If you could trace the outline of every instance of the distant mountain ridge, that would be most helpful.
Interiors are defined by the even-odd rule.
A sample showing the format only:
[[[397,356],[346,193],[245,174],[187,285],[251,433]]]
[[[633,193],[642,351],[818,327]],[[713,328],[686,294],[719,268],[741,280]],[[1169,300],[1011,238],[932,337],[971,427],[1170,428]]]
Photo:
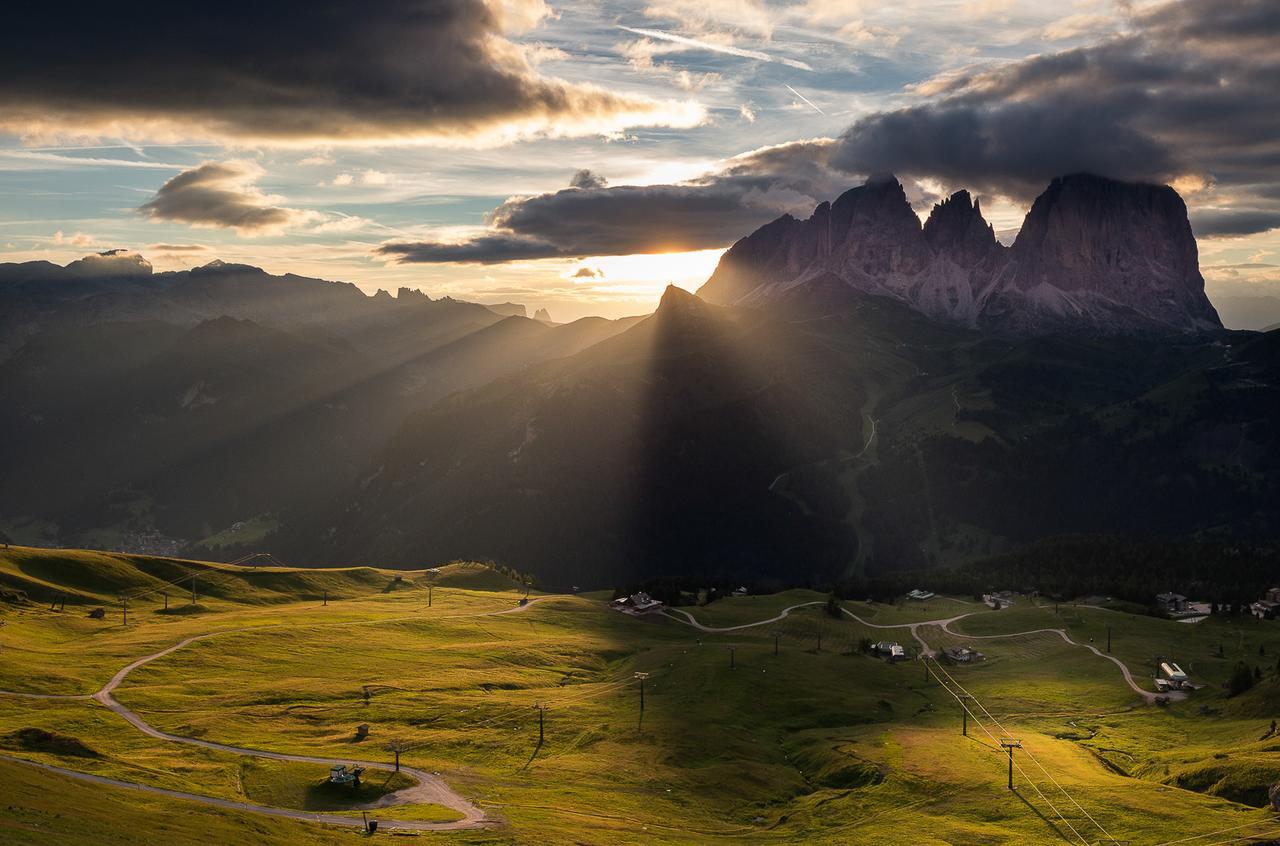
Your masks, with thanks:
[[[1193,332],[1223,328],[1217,313],[1205,294],[1196,246],[1183,201],[1172,188],[1079,174],[1056,178],[1034,202],[1012,247],[1000,244],[977,202],[963,189],[935,206],[922,226],[895,177],[877,177],[820,206],[804,221],[786,214],[732,245],[698,294],[709,301],[727,305],[846,303],[868,294],[895,297],[933,319],[1010,335],[1082,330],[1110,334],[1138,331]]]
[[[499,314],[483,305],[429,296],[410,288],[368,296],[353,284],[289,275],[273,275],[253,266],[215,262],[184,272],[158,273],[137,253],[110,251],[61,266],[43,262],[0,264],[0,459],[7,483],[0,487],[0,529],[19,540],[137,550],[141,539],[168,538],[169,549],[194,545],[234,525],[272,525],[281,513],[296,513],[325,502],[364,472],[371,455],[406,419],[456,390],[476,387],[524,366],[575,353],[622,330],[632,322],[587,318],[564,325]]]

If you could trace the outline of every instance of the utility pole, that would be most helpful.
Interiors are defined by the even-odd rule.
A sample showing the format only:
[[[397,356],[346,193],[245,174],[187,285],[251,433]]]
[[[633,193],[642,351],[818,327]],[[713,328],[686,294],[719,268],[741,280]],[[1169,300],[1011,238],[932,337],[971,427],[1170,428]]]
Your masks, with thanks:
[[[649,673],[637,671],[633,675],[640,683],[639,689],[640,693],[640,714],[642,719],[645,708],[645,680],[649,677]]]
[[[967,705],[965,700],[969,700],[973,698],[967,694],[963,694],[958,697],[959,698],[962,711],[962,736],[967,737],[967,719],[969,712],[969,706]]]
[[[128,599],[127,595],[122,597],[123,607],[123,625],[127,625],[128,619]]]
[[[322,604],[323,606],[327,606],[327,590],[326,588],[323,592],[323,600]]]
[[[1111,649],[1111,642],[1112,630],[1110,625],[1108,625],[1107,630],[1107,653],[1110,654],[1112,650]]]
[[[1008,758],[1008,789],[1013,791],[1013,750],[1016,748],[1021,748],[1021,741],[1009,738],[1000,739],[1000,746],[1007,750]]]
[[[428,583],[428,607],[430,608],[432,605],[432,597],[433,585]]]
[[[922,654],[921,656],[924,667],[924,680],[926,684],[930,681],[930,673],[928,665],[928,655]]]
[[[775,634],[774,642],[775,641],[774,647],[775,645],[774,653],[776,657],[779,653],[779,635]]]
[[[195,605],[197,602],[197,578],[194,573],[192,576],[191,597],[192,595],[191,604]]]
[[[539,732],[538,747],[542,746],[544,742],[544,716],[548,706],[540,703],[533,707],[539,711]]]
[[[168,611],[168,596],[167,592],[163,593],[164,605],[164,609]]]
[[[822,639],[822,632],[820,628],[817,634],[817,644],[816,651],[819,652],[821,651]]]
[[[731,659],[731,669],[736,668],[735,659],[736,646],[730,646],[729,648]]]

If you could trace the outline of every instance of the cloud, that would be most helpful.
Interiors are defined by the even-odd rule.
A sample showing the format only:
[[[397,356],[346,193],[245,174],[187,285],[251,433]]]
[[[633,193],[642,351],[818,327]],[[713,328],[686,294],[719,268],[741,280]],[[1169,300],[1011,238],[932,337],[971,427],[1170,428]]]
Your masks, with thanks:
[[[595,278],[604,276],[603,270],[593,268],[584,266],[578,268],[570,277],[576,279],[583,278]]]
[[[174,244],[156,243],[148,246],[147,249],[151,251],[175,253],[188,252],[201,252],[206,251],[210,248],[204,245],[192,244]]]
[[[582,189],[598,189],[607,187],[607,180],[603,177],[598,175],[587,169],[580,169],[570,179],[570,187]]]
[[[1194,215],[1194,231],[1197,236],[1242,236],[1256,234],[1280,227],[1280,208],[1265,210],[1253,210],[1247,209],[1202,211]]]
[[[59,230],[54,233],[51,240],[53,244],[60,245],[73,246],[79,248],[87,248],[95,246],[98,242],[97,238],[91,235],[78,231],[69,236],[65,235],[63,231]]]
[[[275,199],[264,195],[254,184],[263,173],[262,168],[250,162],[233,160],[222,162],[209,162],[183,172],[164,183],[152,199],[139,208],[139,212],[152,220],[171,221],[206,227],[235,228],[239,234],[265,234],[303,223],[310,219],[311,213],[272,205]]]
[[[534,259],[692,251],[726,246],[758,226],[788,211],[807,215],[818,201],[829,198],[845,186],[846,178],[826,166],[831,139],[814,139],[758,149],[726,160],[718,170],[687,182],[646,186],[574,187],[533,197],[511,197],[489,214],[487,229],[463,241],[400,241],[383,243],[375,254],[400,263],[460,263],[491,264]]]
[[[390,174],[372,169],[367,169],[358,173],[343,172],[335,175],[328,185],[335,187],[346,187],[358,183],[365,186],[383,186],[391,183],[392,179]],[[327,183],[321,182],[322,186]]]
[[[286,145],[431,143],[454,146],[505,142],[524,137],[610,134],[632,126],[692,126],[705,119],[703,108],[688,100],[661,100],[542,75],[536,65],[546,52],[512,39],[552,14],[542,0],[393,0],[372,4],[315,4],[294,0],[266,3],[171,4],[145,0],[113,8],[107,20],[99,3],[74,0],[58,4],[23,4],[5,16],[4,49],[0,51],[0,129],[28,138],[122,138],[163,141],[188,139]]]
[[[1206,185],[1192,203],[1192,222],[1198,234],[1253,233],[1276,225],[1280,210],[1280,50],[1280,5],[1266,0],[1179,0],[1130,13],[1128,31],[1086,46],[939,77],[917,88],[930,101],[862,117],[844,132],[831,156],[833,164],[851,172],[892,171],[1024,199],[1039,191],[1052,177],[1075,171],[1090,171],[1117,178]],[[1248,208],[1219,215],[1213,208]]]

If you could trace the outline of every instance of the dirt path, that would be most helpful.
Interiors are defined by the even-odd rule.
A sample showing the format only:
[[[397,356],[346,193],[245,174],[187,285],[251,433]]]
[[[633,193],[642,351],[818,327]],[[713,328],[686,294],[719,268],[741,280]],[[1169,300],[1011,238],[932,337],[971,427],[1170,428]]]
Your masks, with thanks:
[[[142,717],[115,698],[114,692],[134,670],[200,641],[219,636],[279,628],[275,625],[234,628],[192,636],[174,645],[137,659],[116,672],[102,688],[90,695],[77,694],[65,695],[0,691],[0,695],[34,699],[94,700],[120,716],[144,734],[154,738],[239,755],[291,762],[330,766],[351,764],[390,773],[395,767],[386,763],[290,754],[235,746],[164,732],[148,724]],[[401,766],[400,771],[416,779],[419,784],[385,795],[375,802],[353,806],[353,810],[371,810],[410,804],[433,804],[443,806],[462,814],[462,819],[446,822],[379,820],[379,828],[403,830],[451,830],[483,827],[492,823],[480,809],[452,789],[440,777],[416,768]],[[363,820],[334,815],[277,808],[177,791],[89,774],[1,754],[0,759],[16,762],[86,781],[197,802],[206,805],[332,825],[363,827]],[[550,597],[538,597],[525,604],[501,610],[425,618],[421,615],[342,622],[343,626],[427,619],[452,619],[502,615],[521,612]]]
[[[949,635],[967,639],[994,639],[1024,636],[1043,633],[1055,634],[1071,645],[1082,647],[1115,664],[1120,670],[1125,681],[1131,689],[1149,703],[1162,696],[1175,701],[1185,699],[1188,695],[1182,691],[1171,691],[1165,694],[1159,694],[1146,690],[1139,685],[1128,667],[1121,660],[1103,652],[1091,645],[1074,641],[1064,629],[1051,628],[996,635],[970,635],[957,632],[951,629],[951,625],[963,619],[984,612],[968,612],[947,618],[912,623],[892,624],[878,624],[869,622],[841,605],[841,612],[859,623],[870,628],[885,629],[907,628],[918,643],[923,655],[936,656],[938,652],[931,648],[919,632],[920,627],[937,626]],[[672,617],[701,631],[711,633],[731,632],[768,624],[784,619],[791,612],[799,608],[824,604],[821,600],[789,606],[776,616],[756,622],[727,627],[715,627],[702,624],[685,611],[675,608],[667,609],[668,613],[680,614],[684,619]]]
[[[1101,651],[1093,645],[1081,643],[1073,640],[1063,628],[1048,628],[1008,634],[979,636],[959,633],[949,628],[951,621],[947,621],[940,626],[947,634],[966,639],[996,639],[1046,633],[1056,634],[1069,644],[1086,648],[1098,656],[1114,663],[1120,670],[1126,682],[1132,690],[1148,702],[1153,702],[1161,695],[1172,701],[1179,701],[1187,698],[1186,691],[1171,691],[1161,694],[1146,690],[1138,685],[1127,665],[1117,658]]]
[[[804,607],[825,604],[821,601],[812,601],[787,607],[779,614],[771,618],[751,623],[726,627],[716,627],[704,625],[687,612],[677,608],[667,608],[668,616],[672,613],[681,615],[684,619],[677,617],[671,618],[691,626],[701,631],[711,633],[721,633],[735,631],[765,625],[782,620],[789,615],[791,611]]]
[[[938,654],[928,644],[919,633],[919,628],[923,626],[941,625],[945,630],[947,624],[957,621],[978,612],[969,612],[941,620],[926,621],[914,623],[898,624],[877,624],[867,621],[842,606],[840,611],[865,626],[881,629],[904,628],[909,628],[913,637],[920,645],[922,655],[932,656]]]

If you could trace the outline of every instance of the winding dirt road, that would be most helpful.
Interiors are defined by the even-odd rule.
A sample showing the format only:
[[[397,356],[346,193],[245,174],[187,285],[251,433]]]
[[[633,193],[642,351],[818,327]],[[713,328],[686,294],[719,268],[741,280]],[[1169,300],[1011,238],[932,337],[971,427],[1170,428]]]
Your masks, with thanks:
[[[1082,647],[1115,664],[1120,670],[1125,681],[1131,689],[1149,703],[1162,696],[1170,700],[1184,700],[1188,695],[1182,691],[1171,691],[1162,695],[1144,689],[1138,684],[1129,668],[1117,658],[1102,652],[1094,646],[1074,641],[1063,628],[1048,628],[996,635],[970,635],[954,631],[950,626],[963,619],[984,612],[969,612],[947,618],[903,624],[878,624],[867,621],[841,605],[842,612],[864,626],[880,629],[894,629],[907,628],[920,646],[923,654],[936,657],[937,651],[932,649],[919,632],[920,627],[936,626],[951,636],[966,639],[994,639],[1024,636],[1045,633],[1055,634],[1071,645]],[[722,633],[742,630],[772,623],[784,619],[794,610],[805,607],[826,604],[821,601],[811,601],[787,607],[774,617],[756,622],[726,627],[708,626],[699,622],[687,612],[677,608],[669,608],[667,612],[680,615],[671,618],[707,633]]]
[[[0,695],[32,699],[94,700],[120,716],[144,734],[157,739],[238,755],[284,761],[332,766],[353,764],[372,770],[391,772],[395,767],[386,763],[290,754],[235,746],[164,732],[148,724],[142,717],[115,698],[114,692],[134,670],[200,641],[220,636],[281,627],[273,625],[227,629],[190,637],[174,645],[135,660],[115,673],[105,685],[93,694],[38,694],[0,690]],[[387,794],[375,802],[352,806],[353,810],[373,810],[411,804],[431,804],[443,806],[462,814],[462,819],[445,822],[379,820],[381,829],[424,831],[482,828],[492,823],[480,809],[455,791],[440,777],[422,770],[402,765],[399,770],[416,779],[418,784]],[[0,759],[23,764],[83,781],[191,801],[210,806],[332,825],[363,828],[363,821],[357,818],[279,808],[171,790],[87,773],[1,754]],[[534,598],[525,604],[501,610],[425,618],[420,615],[344,622],[339,625],[369,624],[428,619],[453,619],[502,615],[521,612],[553,596]]]

